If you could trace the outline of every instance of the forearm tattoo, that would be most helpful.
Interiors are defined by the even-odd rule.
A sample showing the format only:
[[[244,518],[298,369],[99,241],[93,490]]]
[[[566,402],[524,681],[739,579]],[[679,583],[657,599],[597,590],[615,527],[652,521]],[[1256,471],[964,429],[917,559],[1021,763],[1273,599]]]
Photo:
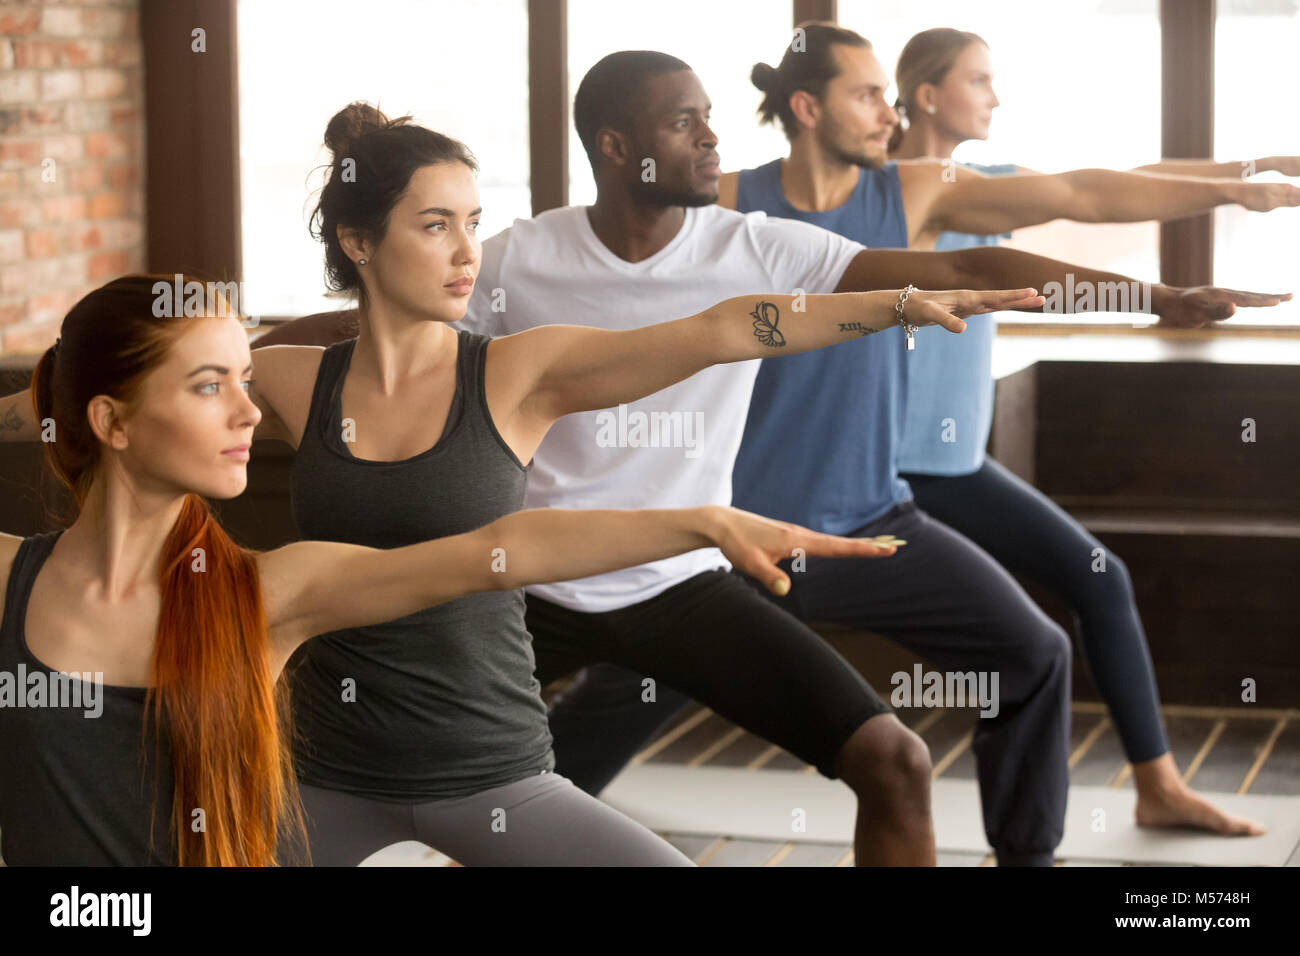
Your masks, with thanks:
[[[775,304],[765,301],[760,301],[754,311],[749,314],[754,318],[753,326],[755,335],[763,345],[771,347],[782,347],[786,345],[786,340],[777,327],[779,320],[779,309]]]
[[[25,424],[23,417],[19,414],[16,408],[11,407],[8,412],[0,423],[0,431],[16,431],[22,429]]]
[[[847,332],[851,331],[863,336],[869,335],[879,331],[875,328],[865,326],[860,322],[855,322],[846,323],[839,323],[839,330]]]

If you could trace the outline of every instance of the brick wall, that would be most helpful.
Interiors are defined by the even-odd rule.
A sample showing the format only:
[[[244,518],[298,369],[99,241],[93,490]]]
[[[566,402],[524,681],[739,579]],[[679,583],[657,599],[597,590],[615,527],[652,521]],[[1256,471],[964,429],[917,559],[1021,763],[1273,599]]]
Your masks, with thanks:
[[[52,343],[65,313],[81,297],[113,276],[145,270],[143,201],[144,151],[142,55],[137,0],[0,0],[0,353],[40,351]]]

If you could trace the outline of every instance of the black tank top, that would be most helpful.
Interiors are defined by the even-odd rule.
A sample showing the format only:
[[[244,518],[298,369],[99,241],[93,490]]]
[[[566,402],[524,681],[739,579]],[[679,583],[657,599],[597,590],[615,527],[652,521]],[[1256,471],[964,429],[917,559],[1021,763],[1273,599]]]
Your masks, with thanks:
[[[381,624],[327,633],[305,642],[289,663],[295,726],[295,764],[302,783],[404,804],[471,794],[554,768],[551,739],[537,679],[522,590],[473,594]],[[340,394],[357,339],[328,346],[322,356],[306,427],[291,472],[291,506],[301,537],[389,549],[474,530],[523,506],[527,471],[495,429],[488,411],[483,381],[488,337],[459,329],[455,395],[442,436],[431,449],[403,461],[379,462],[354,458],[344,441]]]
[[[159,766],[167,768],[154,793],[154,736],[148,733],[141,747],[147,688],[100,685],[97,704],[89,708],[78,678],[62,678],[30,653],[25,634],[26,612],[34,581],[62,531],[30,536],[20,544],[9,574],[3,620],[0,624],[0,852],[8,865],[175,865],[176,853],[169,835],[172,795],[171,755],[166,734],[160,742]],[[61,706],[17,706],[15,691],[31,704],[37,686],[45,687],[44,700]],[[156,813],[151,847],[150,812],[156,798]]]

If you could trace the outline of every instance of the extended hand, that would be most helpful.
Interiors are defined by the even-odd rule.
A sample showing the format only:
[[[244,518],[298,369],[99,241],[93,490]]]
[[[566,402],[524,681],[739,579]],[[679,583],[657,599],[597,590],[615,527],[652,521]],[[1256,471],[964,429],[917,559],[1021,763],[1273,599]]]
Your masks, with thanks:
[[[904,319],[917,326],[940,325],[952,332],[962,332],[965,328],[964,317],[1004,310],[1041,308],[1046,300],[1033,287],[1015,290],[976,290],[917,291],[910,294],[904,308]]]
[[[1292,294],[1266,294],[1247,292],[1211,286],[1172,288],[1163,296],[1157,308],[1160,317],[1155,326],[1162,328],[1196,329],[1209,326],[1232,316],[1238,307],[1271,307],[1292,299]]]
[[[782,596],[789,592],[790,580],[776,565],[778,561],[795,556],[796,548],[808,556],[872,558],[892,556],[896,550],[895,544],[867,539],[841,537],[815,532],[798,525],[773,520],[738,509],[718,506],[716,528],[713,536],[716,544],[736,568],[760,581],[774,593]]]
[[[1284,183],[1251,183],[1243,183],[1240,205],[1251,211],[1266,212],[1279,208],[1300,206],[1300,187]]]

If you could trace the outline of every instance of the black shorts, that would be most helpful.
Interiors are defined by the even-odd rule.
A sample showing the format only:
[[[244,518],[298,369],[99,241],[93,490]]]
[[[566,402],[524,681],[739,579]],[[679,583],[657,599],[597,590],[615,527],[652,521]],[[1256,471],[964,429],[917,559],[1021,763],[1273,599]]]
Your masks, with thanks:
[[[543,685],[592,663],[611,662],[677,690],[707,706],[721,716],[799,757],[829,778],[836,778],[836,756],[850,736],[867,720],[892,709],[839,653],[805,624],[764,597],[756,583],[740,574],[719,569],[698,574],[643,602],[608,612],[584,614],[527,594],[527,626],[533,636],[537,676]]]

